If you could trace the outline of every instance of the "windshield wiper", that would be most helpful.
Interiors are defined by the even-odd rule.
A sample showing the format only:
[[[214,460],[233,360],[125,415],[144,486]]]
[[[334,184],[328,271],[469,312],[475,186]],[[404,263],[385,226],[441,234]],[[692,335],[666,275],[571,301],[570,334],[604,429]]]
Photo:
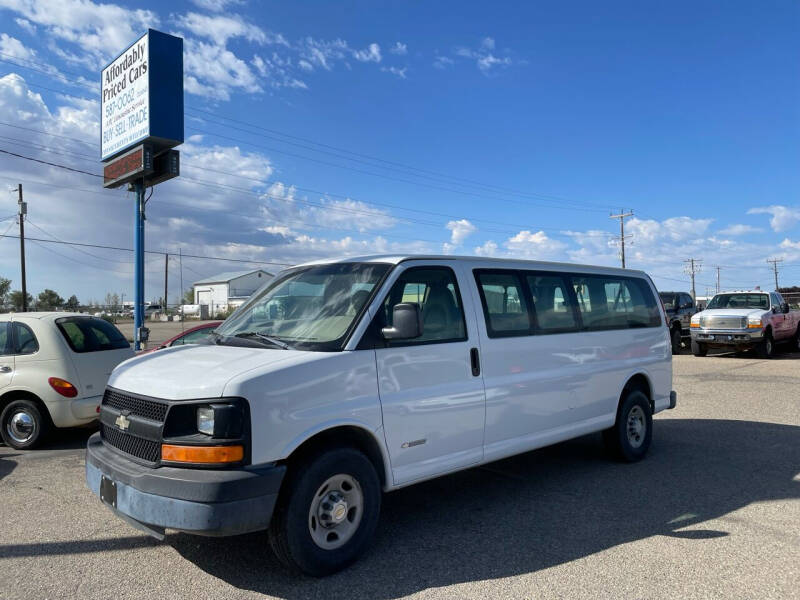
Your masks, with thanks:
[[[284,342],[275,338],[268,336],[265,334],[255,331],[248,331],[235,334],[234,337],[245,338],[256,338],[267,342],[279,348],[286,350],[290,349],[290,346]]]

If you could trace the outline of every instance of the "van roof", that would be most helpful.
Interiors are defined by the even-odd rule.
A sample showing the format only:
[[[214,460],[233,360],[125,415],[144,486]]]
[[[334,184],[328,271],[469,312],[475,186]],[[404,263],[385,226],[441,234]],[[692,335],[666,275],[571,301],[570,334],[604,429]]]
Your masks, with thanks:
[[[411,260],[429,260],[466,261],[489,265],[507,265],[519,268],[542,268],[546,270],[559,269],[570,271],[578,270],[590,273],[609,273],[633,275],[647,275],[644,271],[632,269],[570,263],[529,260],[457,255],[397,254],[381,254],[316,260],[307,262],[297,266],[306,266],[322,264],[361,262],[389,263],[394,265]]]

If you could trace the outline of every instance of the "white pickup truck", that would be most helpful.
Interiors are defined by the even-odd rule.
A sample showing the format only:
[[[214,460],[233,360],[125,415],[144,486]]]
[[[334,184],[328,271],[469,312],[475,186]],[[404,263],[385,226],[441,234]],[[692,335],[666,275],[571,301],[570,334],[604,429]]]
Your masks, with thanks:
[[[708,304],[705,310],[692,316],[690,329],[692,353],[696,356],[705,356],[709,348],[730,348],[739,351],[754,348],[760,358],[772,358],[776,343],[790,343],[793,350],[800,350],[800,311],[790,310],[789,306],[778,292],[766,292],[759,290],[748,291],[728,292],[716,294]]]

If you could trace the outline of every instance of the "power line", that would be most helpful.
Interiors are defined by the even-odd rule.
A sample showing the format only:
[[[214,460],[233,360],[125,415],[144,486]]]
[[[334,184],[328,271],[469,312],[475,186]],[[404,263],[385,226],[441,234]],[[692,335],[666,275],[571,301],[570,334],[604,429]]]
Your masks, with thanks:
[[[691,277],[692,287],[691,291],[693,300],[697,301],[696,298],[695,277],[696,273],[700,272],[702,268],[702,261],[694,258],[690,258],[684,261],[685,264],[686,262],[685,271]]]
[[[523,197],[533,197],[554,200],[561,203],[565,202],[577,205],[596,206],[596,211],[604,211],[603,204],[570,199],[554,195],[522,191],[491,183],[487,183],[422,168],[354,151],[309,139],[205,110],[191,105],[186,105],[187,110],[232,122],[258,130],[260,137],[265,137],[283,143],[350,161],[405,174],[414,177],[436,181],[447,180],[463,187],[480,188],[484,190],[497,191]],[[86,81],[76,81],[64,76],[68,71],[53,72],[54,65],[22,59],[8,54],[0,53],[19,62],[0,59],[0,62],[5,62],[52,77],[56,77],[67,83],[82,87],[86,85]],[[231,125],[221,121],[215,122],[225,127],[256,135],[256,132]],[[319,161],[310,157],[292,154],[275,149],[269,151],[283,153],[305,160]],[[74,96],[80,99],[91,102],[97,101],[86,97]],[[373,176],[387,177],[383,175],[360,171]],[[201,132],[207,135],[222,136],[212,132]],[[418,182],[399,180],[416,185],[422,185]],[[339,168],[350,168],[342,165],[329,164]],[[467,193],[459,190],[446,190],[456,193]],[[207,122],[214,124],[215,121],[205,118]],[[39,69],[29,65],[35,65],[45,68]],[[84,79],[82,75],[72,73],[78,77]],[[51,90],[55,93],[64,93],[57,90]],[[342,156],[342,152],[351,156]],[[275,135],[263,135],[267,133]]]
[[[133,249],[129,248],[98,244],[71,242],[57,240],[37,238],[33,238],[26,236],[24,239],[37,242],[55,244],[61,244],[69,246],[75,246],[106,249],[122,251],[133,252]],[[182,254],[183,257],[188,258],[234,262],[248,264],[260,264],[282,266],[291,266],[291,263],[283,263],[271,261],[240,259],[229,258],[188,254]],[[165,251],[145,250],[145,253],[150,254],[164,255],[169,253]],[[19,236],[3,234],[0,238],[6,238],[19,239]]]
[[[95,177],[103,178],[103,175],[92,173],[78,169],[75,169],[67,166],[54,163],[19,154],[2,149],[0,149],[0,153],[2,153],[23,159],[70,171],[79,173]]]

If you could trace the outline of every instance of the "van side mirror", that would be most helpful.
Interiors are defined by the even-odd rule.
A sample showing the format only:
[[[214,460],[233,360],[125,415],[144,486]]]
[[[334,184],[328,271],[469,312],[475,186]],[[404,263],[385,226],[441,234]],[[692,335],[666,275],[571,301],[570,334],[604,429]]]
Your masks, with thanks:
[[[423,325],[420,307],[418,303],[398,303],[393,308],[393,326],[382,328],[381,333],[384,338],[388,340],[413,339],[421,336],[423,332]]]

